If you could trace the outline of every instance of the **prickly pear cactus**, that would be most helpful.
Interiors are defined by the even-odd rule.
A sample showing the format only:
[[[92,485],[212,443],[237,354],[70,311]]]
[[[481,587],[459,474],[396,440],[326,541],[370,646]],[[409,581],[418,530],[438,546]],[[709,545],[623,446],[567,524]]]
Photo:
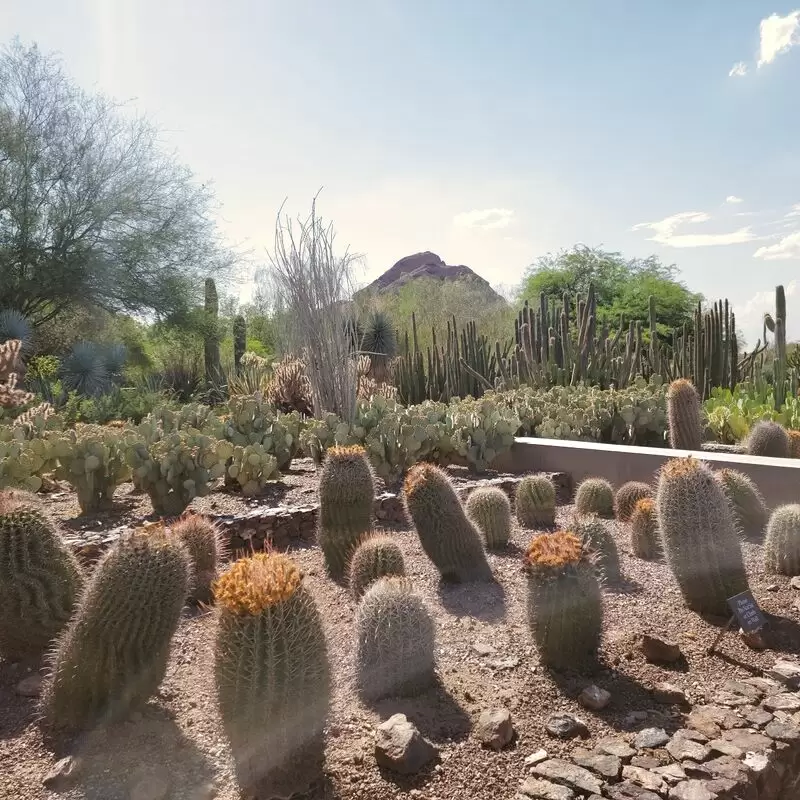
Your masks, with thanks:
[[[231,465],[227,466],[226,481],[235,482],[240,488],[243,495],[248,496],[254,496],[260,493],[267,485],[279,479],[280,475],[277,466],[277,459],[272,455],[260,444],[252,444],[244,447],[240,446],[234,447]]]
[[[324,759],[324,730],[331,700],[331,678],[321,617],[310,594],[302,587],[300,571],[286,555],[261,553],[235,562],[218,580],[214,588],[218,615],[215,648],[215,679],[223,725],[233,753],[238,780],[243,791],[259,798],[287,798],[307,791],[321,778]]]
[[[467,515],[475,524],[482,533],[487,549],[501,549],[507,545],[511,534],[511,506],[508,498],[504,491],[495,487],[479,487],[472,491],[467,499],[466,506]]]
[[[384,576],[405,576],[404,560],[400,549],[396,543],[390,536],[383,534],[372,534],[364,537],[354,552],[349,565],[349,587],[352,595],[357,601],[373,582]]]
[[[602,594],[592,559],[578,536],[563,530],[534,537],[525,554],[523,565],[528,577],[528,595],[527,608],[529,625],[542,663],[556,669],[578,669],[592,662],[600,642],[603,618]]]
[[[634,481],[629,481],[620,486],[615,495],[615,504],[616,518],[622,522],[629,522],[634,511],[636,505],[639,500],[653,497],[654,491],[652,487],[646,483]]]
[[[763,497],[754,482],[742,472],[725,468],[715,474],[731,507],[735,523],[740,533],[746,536],[760,539],[763,535],[769,516]]]
[[[661,555],[660,536],[655,500],[651,498],[643,498],[637,502],[630,520],[630,544],[632,552],[638,557],[645,560],[655,560]]]
[[[98,563],[74,614],[58,642],[42,699],[42,710],[51,727],[78,730],[122,718],[136,705],[143,703],[154,694],[165,675],[170,647],[191,582],[191,567],[185,547],[173,533],[157,524],[133,532],[123,537]]]
[[[575,500],[575,508],[577,513],[581,515],[589,515],[594,514],[605,519],[614,519],[614,491],[610,483],[602,478],[590,477],[581,482],[576,489]]]
[[[429,464],[417,464],[409,472],[405,481],[405,499],[407,511],[415,526],[423,549],[445,580],[460,582],[479,581],[491,581],[492,577],[479,532],[467,515],[446,474],[438,468]]]
[[[23,439],[12,439],[6,442],[0,440],[0,488],[17,488],[36,493],[42,487],[42,475],[51,470],[54,465],[50,445],[46,440],[36,439],[28,441]]]
[[[493,392],[487,392],[480,400],[474,400],[470,398],[453,402],[450,407],[452,436],[453,445],[460,456],[466,459],[471,470],[479,474],[485,472],[498,455],[510,449],[521,423],[517,415],[507,404],[500,402]]]
[[[791,445],[790,438],[785,428],[776,422],[768,420],[761,420],[752,427],[747,437],[746,442],[747,453],[751,455],[778,458],[791,458]]]
[[[365,700],[374,701],[390,696],[406,696],[418,694],[428,689],[435,682],[435,626],[422,600],[413,590],[410,581],[401,577],[383,577],[373,584],[361,598],[356,614],[356,682],[359,693]]]
[[[581,539],[589,553],[593,554],[593,560],[602,583],[613,584],[619,583],[621,579],[620,561],[615,539],[611,527],[611,523],[595,515],[575,517],[569,529]]]
[[[770,574],[781,574],[791,576],[800,575],[800,505],[796,504],[782,505],[774,510],[769,520],[764,545],[764,563],[766,572]]]
[[[296,413],[280,415],[273,406],[259,395],[237,395],[228,400],[229,413],[224,421],[223,435],[226,439],[236,446],[261,445],[265,451],[276,458],[278,470],[287,470],[296,452],[299,442],[300,416]]]
[[[227,547],[223,539],[221,530],[211,518],[190,512],[185,514],[171,526],[174,533],[186,548],[192,568],[194,578],[190,598],[193,602],[208,604],[212,599],[211,585],[217,576],[220,565],[227,555]]]
[[[0,652],[7,660],[36,659],[42,655],[69,620],[83,586],[83,577],[78,562],[53,525],[41,510],[37,501],[29,502],[22,492],[11,490],[0,492]]]
[[[555,526],[556,492],[555,487],[550,477],[545,474],[525,476],[518,484],[515,497],[516,516],[520,525],[525,528],[537,529]]]
[[[703,437],[703,423],[700,398],[696,389],[690,381],[682,378],[674,381],[670,384],[667,394],[667,407],[670,445],[673,449],[700,450],[702,445]]]

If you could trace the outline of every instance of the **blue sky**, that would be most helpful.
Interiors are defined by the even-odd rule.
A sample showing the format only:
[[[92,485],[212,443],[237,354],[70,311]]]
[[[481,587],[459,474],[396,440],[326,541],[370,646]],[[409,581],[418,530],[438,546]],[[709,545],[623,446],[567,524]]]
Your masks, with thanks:
[[[536,256],[580,242],[678,264],[687,283],[710,298],[729,297],[750,343],[758,336],[762,312],[771,308],[776,283],[788,286],[789,336],[800,339],[800,282],[793,284],[800,261],[800,1],[717,0],[634,3],[624,0],[570,2],[443,0],[286,0],[71,0],[5,0],[0,6],[0,38],[20,37],[61,53],[66,67],[80,84],[129,100],[165,128],[165,137],[201,179],[213,182],[222,205],[222,224],[227,235],[261,255],[271,242],[275,213],[286,197],[292,214],[304,212],[319,186],[321,213],[334,221],[340,243],[366,256],[361,280],[372,278],[406,254],[430,248],[450,263],[466,263],[494,284],[515,284]]]

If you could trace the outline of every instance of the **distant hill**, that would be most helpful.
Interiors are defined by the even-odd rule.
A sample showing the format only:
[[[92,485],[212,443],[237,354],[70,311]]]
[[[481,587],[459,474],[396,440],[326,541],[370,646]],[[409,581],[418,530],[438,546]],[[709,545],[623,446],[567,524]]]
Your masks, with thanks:
[[[428,251],[404,257],[365,288],[361,289],[357,294],[380,294],[398,291],[409,282],[424,278],[445,281],[460,281],[469,282],[486,291],[487,299],[505,302],[486,280],[464,265],[448,265],[435,253]]]

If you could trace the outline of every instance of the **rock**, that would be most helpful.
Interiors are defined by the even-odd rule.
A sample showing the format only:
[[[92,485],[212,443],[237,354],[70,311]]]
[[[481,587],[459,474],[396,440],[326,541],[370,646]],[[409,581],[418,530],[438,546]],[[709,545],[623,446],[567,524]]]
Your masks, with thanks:
[[[789,583],[790,587],[797,590],[800,590],[800,576],[793,576]]]
[[[68,756],[59,760],[50,771],[43,780],[43,786],[53,792],[61,792],[70,788],[75,785],[80,777],[83,764],[79,758],[72,756]]]
[[[774,717],[771,713],[760,708],[748,707],[741,710],[745,719],[752,725],[759,727],[766,725],[774,719]]]
[[[681,659],[682,655],[680,648],[676,643],[648,634],[643,634],[640,646],[643,653],[647,661],[654,663],[671,664]]]
[[[534,798],[534,800],[574,800],[575,794],[569,787],[561,785],[555,784],[549,781],[537,778],[527,778],[520,787],[519,792],[526,797]]]
[[[768,697],[762,702],[762,706],[769,711],[779,711],[794,712],[800,710],[800,696],[788,693],[780,693]]]
[[[666,782],[674,784],[687,779],[686,773],[680,765],[674,763],[657,767],[653,769],[653,772],[661,776]]]
[[[638,750],[647,749],[653,749],[662,747],[668,743],[670,738],[663,728],[645,728],[636,734],[633,743]]]
[[[765,734],[771,738],[779,741],[791,744],[800,741],[800,728],[793,724],[776,720],[769,723],[765,729]]]
[[[632,766],[625,766],[622,771],[622,776],[624,780],[634,783],[650,791],[658,792],[665,789],[663,780],[660,776],[643,768]]]
[[[576,737],[587,738],[589,735],[589,729],[583,721],[571,714],[565,713],[560,714],[555,714],[549,717],[546,723],[546,730],[553,736],[562,739],[571,739]]]
[[[510,657],[502,659],[490,659],[486,662],[491,668],[499,671],[508,669],[512,669],[518,666],[520,662],[519,657]]]
[[[553,758],[534,766],[534,772],[542,777],[567,786],[579,792],[602,794],[602,782],[586,769],[559,758]]]
[[[653,756],[636,756],[631,759],[631,764],[646,770],[655,770],[660,767],[664,766],[664,762],[658,758]],[[669,761],[668,753],[666,757]]]
[[[708,745],[712,752],[730,756],[734,758],[739,758],[743,755],[743,751],[741,749],[731,742],[723,739],[713,739]]]
[[[689,727],[702,733],[710,738],[716,738],[720,735],[722,728],[728,728],[743,724],[740,719],[728,709],[714,705],[696,707],[689,713],[687,721]]]
[[[595,772],[608,779],[614,780],[618,780],[622,767],[621,759],[616,756],[589,751],[583,748],[576,748],[570,755],[571,759],[580,766]]]
[[[627,714],[623,720],[623,725],[627,728],[632,728],[647,719],[647,712],[641,711],[632,711]]]
[[[757,688],[761,690],[764,695],[770,695],[782,692],[784,688],[778,681],[762,677],[755,677],[742,680],[741,682]]]
[[[496,648],[490,644],[486,642],[480,640],[473,643],[472,648],[475,653],[480,656],[485,656],[492,655],[496,653]]]
[[[761,734],[739,729],[727,731],[723,732],[723,738],[730,742],[744,752],[765,752],[771,748],[772,742],[768,737]]]
[[[683,705],[687,703],[687,699],[684,690],[668,682],[660,682],[655,685],[653,692],[654,699],[658,702],[670,704],[678,704]]]
[[[129,794],[130,800],[163,800],[168,796],[169,788],[169,784],[165,777],[157,774],[152,774],[144,777],[137,782]]]
[[[433,745],[423,738],[414,724],[410,722],[404,714],[397,713],[377,727],[374,755],[378,765],[392,771],[406,775],[416,773],[436,757],[437,751]]]
[[[681,735],[679,730],[672,738],[666,746],[666,749],[675,760],[680,761],[688,759],[698,762],[702,762],[709,758],[711,751],[707,746]]]
[[[514,735],[514,731],[511,714],[506,708],[494,708],[481,713],[475,729],[475,736],[483,746],[499,751],[511,741]]]
[[[546,750],[540,748],[540,749],[533,753],[527,756],[524,760],[525,765],[532,766],[541,762],[548,758],[548,754]]]
[[[630,781],[625,781],[621,783],[607,787],[607,796],[612,800],[662,800],[661,796]]]
[[[736,708],[748,705],[751,701],[749,698],[738,694],[722,690],[723,691],[718,691],[713,694],[711,700],[714,704],[732,708]]]
[[[781,683],[789,689],[796,690],[800,687],[800,664],[791,661],[779,660],[765,673],[770,677]]]
[[[623,739],[614,737],[606,737],[599,741],[595,749],[599,752],[616,756],[624,761],[628,760],[635,755],[636,751]]]
[[[767,649],[768,645],[765,632],[761,630],[751,631],[744,631],[740,629],[740,636],[745,644],[751,649],[759,651]]]
[[[727,680],[722,687],[723,691],[738,695],[748,699],[752,702],[756,702],[763,698],[765,691],[759,687],[743,681]]]
[[[15,687],[16,693],[21,696],[31,698],[38,698],[41,694],[43,681],[43,677],[39,673],[34,673],[21,680]]]
[[[677,785],[671,788],[668,796],[670,800],[715,800],[719,796],[707,789],[705,782],[697,780],[688,780]]]
[[[611,696],[610,692],[595,685],[590,685],[583,689],[577,698],[579,703],[587,709],[595,711],[599,711],[607,707],[611,700]]]
[[[760,753],[748,752],[743,760],[744,765],[757,774],[763,773],[770,766],[770,759],[766,754]]]
[[[774,592],[778,591],[779,587],[777,583],[774,583],[770,584],[765,587],[765,591]]]

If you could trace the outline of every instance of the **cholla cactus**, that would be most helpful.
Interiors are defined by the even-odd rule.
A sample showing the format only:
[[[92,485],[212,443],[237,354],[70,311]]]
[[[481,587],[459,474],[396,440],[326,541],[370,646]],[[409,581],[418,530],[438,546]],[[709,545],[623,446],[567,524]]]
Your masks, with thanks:
[[[17,388],[18,375],[22,366],[20,354],[23,343],[19,340],[10,340],[0,344],[0,408],[17,408],[31,402],[36,395]]]
[[[300,359],[287,354],[279,363],[274,366],[273,375],[267,391],[267,397],[276,407],[285,412],[296,411],[305,416],[313,417],[313,406],[311,394],[311,387],[304,362]]]

